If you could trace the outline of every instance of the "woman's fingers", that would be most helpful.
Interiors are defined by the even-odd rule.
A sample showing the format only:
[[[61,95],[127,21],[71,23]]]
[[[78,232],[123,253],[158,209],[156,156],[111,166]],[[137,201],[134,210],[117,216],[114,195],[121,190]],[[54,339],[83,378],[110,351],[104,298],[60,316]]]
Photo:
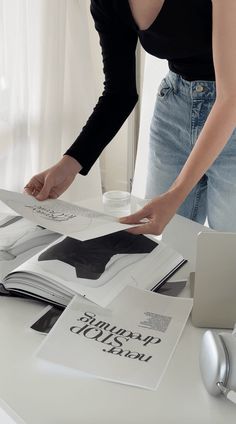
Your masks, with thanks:
[[[55,199],[59,197],[71,184],[75,178],[77,174],[82,168],[80,164],[73,158],[69,156],[64,155],[62,159],[56,164],[42,172],[36,175],[28,182],[24,188],[24,191],[28,194],[34,196],[38,200]]]
[[[133,214],[123,217],[120,218],[119,221],[124,224],[139,224],[143,219],[147,219],[148,217],[148,212],[145,206],[144,208],[143,208],[137,212]]]
[[[154,234],[153,231],[153,226],[151,222],[148,222],[143,225],[141,225],[131,228],[127,230],[129,233],[137,235],[142,234]]]
[[[33,195],[34,189],[35,191],[34,187],[33,187],[29,185],[28,185],[24,187],[24,192],[29,195]]]
[[[36,195],[36,199],[42,201],[48,199],[49,195],[49,194],[51,187],[47,186],[49,185],[44,185],[40,192]]]
[[[52,189],[49,194],[49,198],[52,199],[57,199],[60,195],[60,193],[59,192],[54,189],[56,188],[52,188]]]
[[[25,193],[26,193],[35,197],[40,191],[42,187],[42,183],[35,177],[31,179],[24,188]]]
[[[132,225],[141,224],[133,228],[126,230],[130,233],[135,234],[154,234],[159,231],[159,228],[154,223],[150,208],[146,206],[137,212],[128,216],[120,218],[120,223]]]
[[[164,204],[163,208],[163,203],[168,203],[168,198],[166,201],[166,196],[163,195],[162,197],[158,197],[151,201],[147,204],[140,210],[134,214],[124,217],[120,218],[120,222],[126,224],[141,224],[133,228],[128,229],[127,231],[133,234],[147,234],[160,235],[165,227],[169,220],[168,212],[168,207]]]

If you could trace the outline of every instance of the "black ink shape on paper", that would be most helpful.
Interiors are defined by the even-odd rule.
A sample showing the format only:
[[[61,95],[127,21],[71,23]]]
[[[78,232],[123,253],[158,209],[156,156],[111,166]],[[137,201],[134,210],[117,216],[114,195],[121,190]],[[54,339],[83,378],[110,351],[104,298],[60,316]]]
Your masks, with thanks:
[[[121,231],[114,233],[86,241],[81,241],[68,237],[46,250],[38,257],[38,261],[58,260],[68,264],[74,267],[78,278],[82,278],[96,280],[102,275],[105,270],[107,264],[114,255],[131,254],[146,254],[151,252],[158,244],[150,239],[142,235],[134,235],[124,231]]]
[[[64,309],[54,306],[52,306],[49,311],[48,311],[34,323],[31,327],[32,329],[42,333],[49,333],[49,332],[56,322],[62,313]]]
[[[4,224],[0,225],[0,228],[3,228],[9,226],[18,221],[22,219],[22,217],[20,216],[13,216],[15,217],[11,217],[10,216],[9,221],[5,222]]]

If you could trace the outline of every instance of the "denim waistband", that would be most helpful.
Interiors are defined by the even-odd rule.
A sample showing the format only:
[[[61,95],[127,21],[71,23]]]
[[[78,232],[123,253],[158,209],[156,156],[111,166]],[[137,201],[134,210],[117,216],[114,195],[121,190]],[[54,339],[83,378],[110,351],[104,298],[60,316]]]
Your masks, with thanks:
[[[216,95],[216,85],[215,81],[201,80],[190,81],[186,80],[179,75],[169,70],[168,74],[165,77],[173,87],[176,92],[180,92],[185,95],[194,99],[210,98],[215,99]]]

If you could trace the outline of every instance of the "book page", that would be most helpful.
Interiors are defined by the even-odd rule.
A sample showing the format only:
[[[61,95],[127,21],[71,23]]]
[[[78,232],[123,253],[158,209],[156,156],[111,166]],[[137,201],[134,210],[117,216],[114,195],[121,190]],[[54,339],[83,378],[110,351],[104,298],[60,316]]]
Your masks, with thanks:
[[[0,423],[3,424],[26,424],[24,420],[21,418],[16,413],[6,402],[1,399],[0,400]]]
[[[0,214],[0,281],[10,272],[28,259],[36,254],[45,247],[61,236],[60,234],[53,232],[35,224],[18,215]]]
[[[160,382],[179,339],[192,307],[192,299],[170,297],[130,287],[126,287],[107,309],[102,309],[88,302],[81,302],[79,298],[75,297],[59,318],[54,326],[43,342],[36,354],[38,358],[82,372],[93,375],[94,377],[155,390]]]
[[[7,289],[21,288],[23,290],[35,293],[39,295],[41,291],[46,299],[50,293],[52,297],[54,292],[59,296],[67,293],[67,300],[75,294],[81,295],[103,307],[107,306],[122,290],[125,286],[129,285],[143,289],[151,289],[183,260],[181,255],[163,244],[158,244],[150,238],[143,235],[134,235],[125,231],[121,231],[90,240],[81,241],[68,237],[64,237],[56,241],[41,252],[19,267],[4,280],[4,284]]]
[[[79,240],[86,240],[129,228],[134,226],[119,223],[117,218],[99,212],[84,208],[78,206],[58,199],[51,199],[43,201],[39,201],[33,197],[22,193],[18,193],[0,189],[0,200],[20,215],[35,223],[55,232],[72,237]]]

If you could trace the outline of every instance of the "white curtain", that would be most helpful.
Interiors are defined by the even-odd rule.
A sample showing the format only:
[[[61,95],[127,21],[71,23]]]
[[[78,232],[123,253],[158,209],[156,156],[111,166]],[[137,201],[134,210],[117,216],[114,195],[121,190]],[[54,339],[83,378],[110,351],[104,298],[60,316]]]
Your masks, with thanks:
[[[144,55],[144,65],[142,90],[140,98],[140,119],[138,143],[136,162],[132,192],[133,196],[144,199],[145,195],[148,161],[148,144],[151,120],[156,98],[157,90],[162,78],[165,76],[168,71],[168,66],[167,61],[159,59],[146,53]]]
[[[98,90],[97,72],[93,57],[93,50],[98,47],[93,45],[93,37],[91,37],[91,19],[89,11],[89,1],[81,0],[0,0],[0,187],[20,191],[32,175],[54,164],[62,155],[79,133],[96,103]],[[63,197],[68,200],[75,202],[79,200],[100,195],[101,186],[98,162],[87,177],[79,176]]]

